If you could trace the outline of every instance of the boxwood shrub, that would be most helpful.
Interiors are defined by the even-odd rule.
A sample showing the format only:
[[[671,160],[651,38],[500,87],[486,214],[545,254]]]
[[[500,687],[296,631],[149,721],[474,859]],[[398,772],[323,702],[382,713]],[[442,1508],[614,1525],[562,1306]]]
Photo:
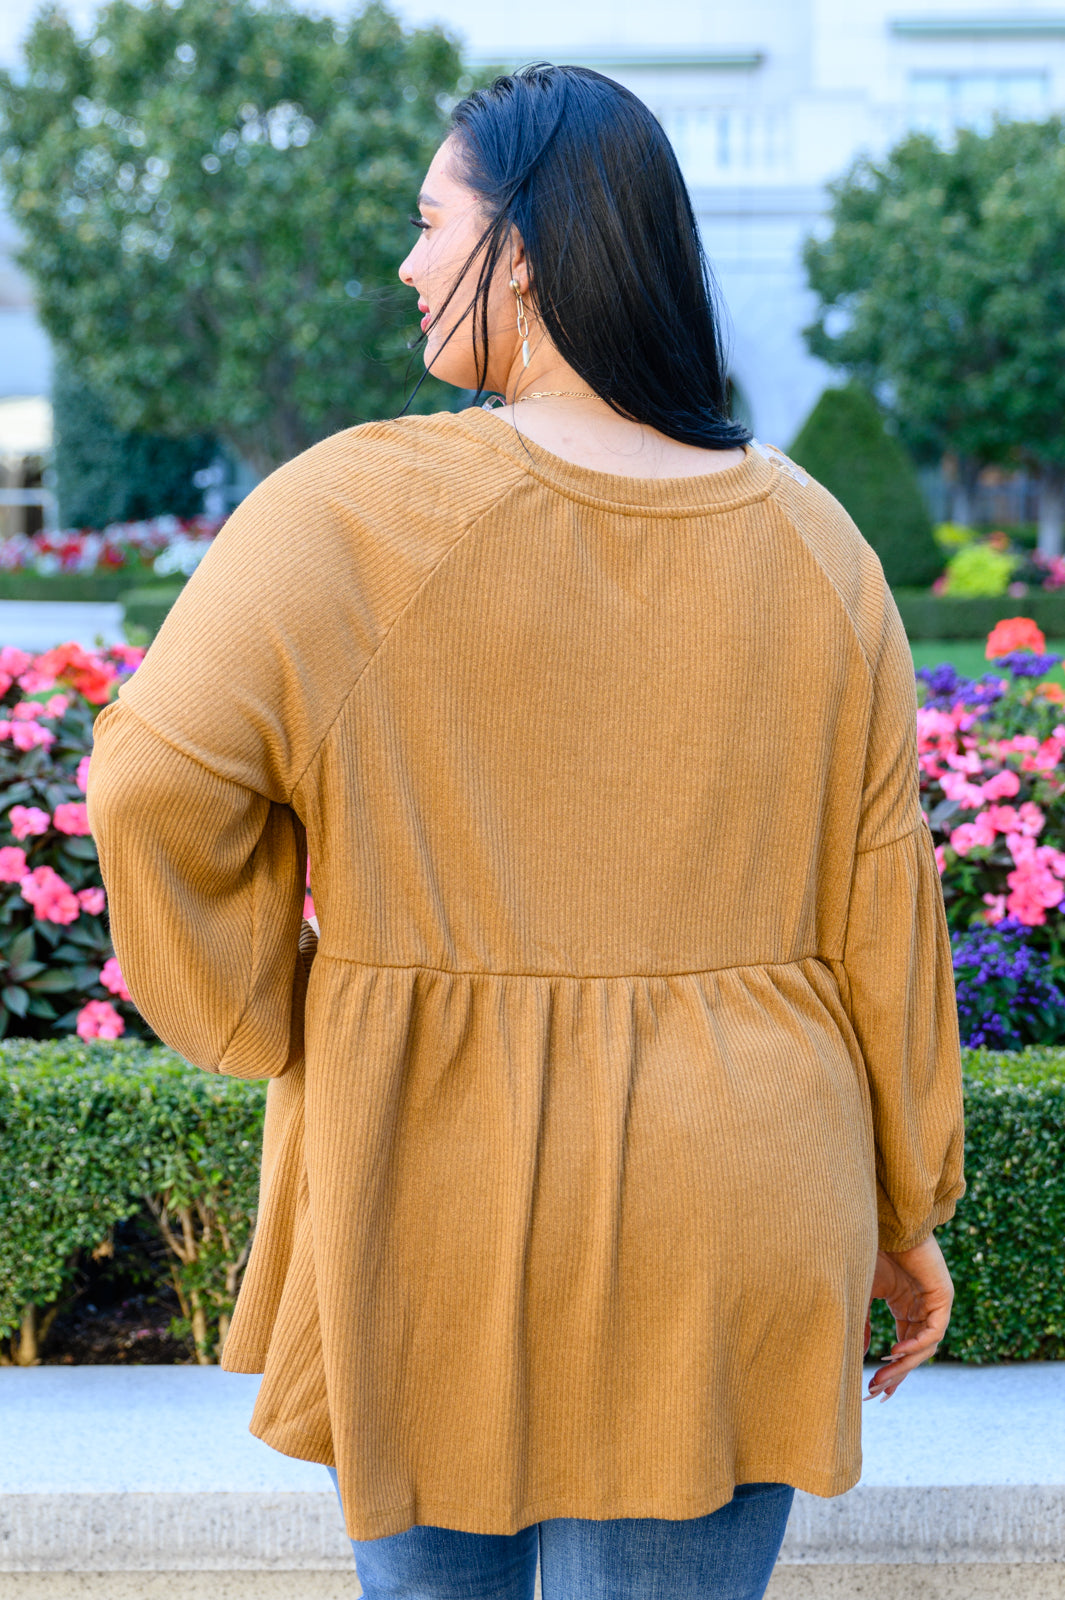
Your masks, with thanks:
[[[36,1359],[51,1316],[68,1293],[80,1258],[107,1244],[114,1225],[145,1207],[166,1246],[167,1269],[185,1316],[179,1333],[190,1334],[200,1363],[215,1361],[226,1331],[255,1227],[265,1085],[201,1072],[161,1045],[132,1040],[82,1042],[75,1040],[5,1040],[0,1047],[0,1339],[11,1341],[8,1358],[27,1365]]]
[[[909,639],[913,641],[984,639],[999,621],[1020,615],[1031,618],[1049,639],[1065,637],[1065,590],[1031,590],[1023,597],[1000,596],[979,598],[939,596],[926,589],[895,587],[893,594]]]
[[[265,1085],[202,1073],[163,1046],[134,1041],[9,1041],[0,1043],[0,1334],[12,1360],[36,1361],[50,1314],[70,1291],[80,1258],[106,1244],[116,1223],[143,1209],[155,1221],[199,1362],[217,1360],[255,1227]],[[968,1190],[954,1218],[937,1232],[957,1287],[954,1315],[939,1356],[972,1363],[1065,1359],[1065,1048],[1035,1047],[1020,1052],[965,1051]],[[876,1303],[871,1357],[885,1353],[895,1336],[883,1303]]]

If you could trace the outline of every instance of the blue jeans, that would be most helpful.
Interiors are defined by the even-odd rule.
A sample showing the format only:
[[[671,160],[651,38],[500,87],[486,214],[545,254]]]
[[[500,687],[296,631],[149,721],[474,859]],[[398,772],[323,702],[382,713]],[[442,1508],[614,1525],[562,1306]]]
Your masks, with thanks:
[[[401,1533],[372,1540],[351,1540],[357,1574],[366,1600],[533,1600],[538,1555],[540,1565],[542,1600],[761,1600],[778,1556],[794,1494],[792,1486],[773,1483],[750,1483],[737,1486],[732,1500],[708,1516],[679,1520],[627,1518],[612,1520],[557,1518],[530,1525],[511,1535],[478,1534],[429,1525],[416,1525]],[[328,1468],[339,1496],[336,1471]]]

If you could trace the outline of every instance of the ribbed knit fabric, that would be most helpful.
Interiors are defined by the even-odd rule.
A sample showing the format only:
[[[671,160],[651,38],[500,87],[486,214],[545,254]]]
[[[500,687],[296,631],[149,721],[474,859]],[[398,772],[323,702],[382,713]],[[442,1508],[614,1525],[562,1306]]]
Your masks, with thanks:
[[[769,1479],[831,1497],[859,1479],[862,1332],[877,1244],[898,1249],[925,1238],[963,1193],[960,1056],[949,938],[930,834],[919,807],[914,674],[904,630],[875,554],[835,500],[777,453],[751,447],[741,464],[716,474],[655,481],[607,475],[561,461],[482,409],[369,424],[330,437],[268,477],[237,509],[188,583],[139,669],[97,718],[87,797],[120,964],[135,1003],[161,1037],[202,1069],[269,1080],[259,1228],[222,1361],[226,1369],[265,1373],[250,1426],[280,1452],[337,1466],[351,1537],[373,1539],[422,1523],[504,1535],[543,1518],[697,1517],[724,1504],[737,1482]],[[301,917],[308,845],[321,941]]]

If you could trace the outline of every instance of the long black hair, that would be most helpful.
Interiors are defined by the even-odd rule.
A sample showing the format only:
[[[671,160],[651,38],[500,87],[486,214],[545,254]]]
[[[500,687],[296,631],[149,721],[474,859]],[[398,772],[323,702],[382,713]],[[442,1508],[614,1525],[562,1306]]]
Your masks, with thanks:
[[[669,140],[652,112],[624,86],[588,68],[537,64],[499,78],[459,102],[450,123],[462,179],[481,199],[486,225],[456,283],[485,251],[471,307],[479,395],[484,392],[488,355],[488,291],[514,226],[524,243],[537,315],[561,357],[616,411],[682,442],[708,448],[733,448],[752,439],[751,430],[731,417],[714,278],[701,243],[687,188]]]

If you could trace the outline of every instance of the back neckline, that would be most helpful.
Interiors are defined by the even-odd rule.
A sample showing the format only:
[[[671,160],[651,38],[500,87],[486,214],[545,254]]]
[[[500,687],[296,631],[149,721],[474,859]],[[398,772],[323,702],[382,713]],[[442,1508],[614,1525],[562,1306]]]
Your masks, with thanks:
[[[599,471],[570,461],[551,452],[481,406],[472,406],[454,414],[454,418],[489,446],[501,452],[534,477],[567,496],[590,504],[607,505],[622,512],[689,515],[700,510],[722,512],[765,498],[772,489],[778,470],[762,453],[757,441],[745,446],[744,461],[712,473],[660,478],[627,476]]]

